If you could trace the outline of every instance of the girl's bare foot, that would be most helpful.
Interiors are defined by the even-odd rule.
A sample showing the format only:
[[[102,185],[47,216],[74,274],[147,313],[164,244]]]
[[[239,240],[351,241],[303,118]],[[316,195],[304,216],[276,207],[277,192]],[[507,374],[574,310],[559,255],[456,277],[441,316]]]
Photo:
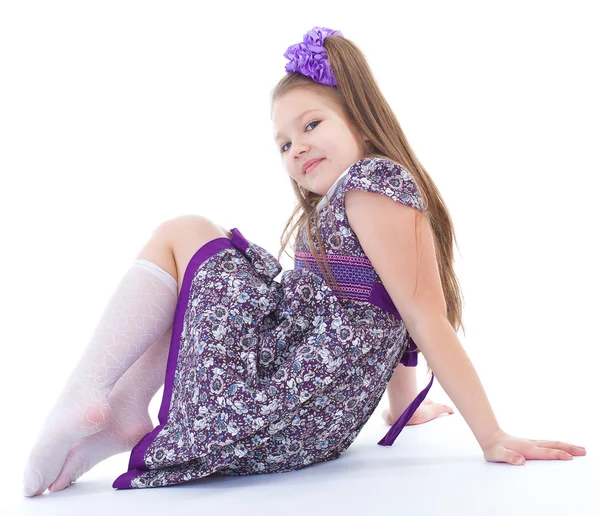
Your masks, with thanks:
[[[438,403],[434,403],[431,399],[427,398],[420,405],[406,424],[408,426],[422,424],[432,420],[445,413],[452,414],[454,413],[454,409],[450,406]],[[389,425],[393,425],[398,418],[392,417],[389,408],[385,408],[382,414],[384,421]]]

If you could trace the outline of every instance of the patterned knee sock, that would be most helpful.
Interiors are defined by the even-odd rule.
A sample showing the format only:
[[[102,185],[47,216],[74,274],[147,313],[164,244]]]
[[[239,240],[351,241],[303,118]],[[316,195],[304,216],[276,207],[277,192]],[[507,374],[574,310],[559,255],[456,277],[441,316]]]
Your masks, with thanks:
[[[24,473],[24,496],[40,494],[56,479],[71,447],[76,440],[100,431],[107,425],[110,407],[107,397],[116,382],[136,361],[172,324],[177,300],[177,283],[174,278],[152,262],[136,259],[119,284],[111,298],[89,343],[62,391],[54,407],[46,418],[36,443],[30,454]]]
[[[149,403],[164,383],[172,332],[172,325],[134,364],[119,380],[109,395],[111,410],[108,425],[101,431],[78,440],[73,445],[56,480],[47,488],[51,491],[59,491],[67,487],[100,462],[116,454],[131,450],[135,444],[155,427],[148,411]]]

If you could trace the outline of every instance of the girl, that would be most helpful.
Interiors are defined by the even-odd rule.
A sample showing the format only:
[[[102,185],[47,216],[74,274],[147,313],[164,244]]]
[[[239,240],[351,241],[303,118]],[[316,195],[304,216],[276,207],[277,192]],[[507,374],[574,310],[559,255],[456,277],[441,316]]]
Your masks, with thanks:
[[[433,381],[416,397],[415,366],[420,351],[470,426],[488,461],[522,465],[526,459],[570,459],[586,450],[566,443],[515,438],[500,429],[473,367],[456,337],[462,314],[458,283],[453,270],[453,224],[438,190],[410,148],[393,113],[378,88],[362,52],[339,32],[315,26],[300,43],[287,48],[286,74],[272,93],[272,115],[275,142],[299,203],[285,226],[278,259],[234,228],[228,231],[202,216],[182,217],[160,224],[117,287],[90,342],[48,418],[25,467],[24,480],[26,497],[63,489],[98,462],[111,455],[132,449],[127,470],[112,485],[121,489],[172,485],[211,475],[241,475],[290,471],[337,458],[349,447],[374,412],[387,386],[390,406],[383,416],[392,427],[378,444],[390,446],[405,425],[424,422],[453,409],[424,399]],[[278,260],[293,235],[295,268],[274,279],[283,270]],[[155,429],[146,407],[164,381],[164,393]]]

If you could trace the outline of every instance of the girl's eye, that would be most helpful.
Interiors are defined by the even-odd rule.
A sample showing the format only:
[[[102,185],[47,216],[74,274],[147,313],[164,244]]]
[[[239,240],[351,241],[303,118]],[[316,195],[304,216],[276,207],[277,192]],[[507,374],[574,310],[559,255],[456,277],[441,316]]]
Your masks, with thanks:
[[[308,123],[306,127],[308,127],[312,125],[312,124],[316,124],[320,123],[320,120],[316,120],[309,123]],[[285,152],[284,147],[290,142],[288,142],[284,144],[280,149],[281,152]]]

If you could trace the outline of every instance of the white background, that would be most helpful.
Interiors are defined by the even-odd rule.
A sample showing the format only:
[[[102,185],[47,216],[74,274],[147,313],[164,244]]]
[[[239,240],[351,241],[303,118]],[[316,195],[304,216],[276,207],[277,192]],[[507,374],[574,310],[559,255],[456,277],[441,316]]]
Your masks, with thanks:
[[[158,511],[167,500],[191,511],[200,495],[203,509],[227,511],[240,503],[253,514],[268,497],[268,510],[363,513],[367,502],[386,512],[408,502],[411,514],[484,514],[529,514],[533,505],[546,514],[596,514],[590,487],[598,484],[597,373],[599,296],[598,233],[600,81],[598,71],[598,3],[592,1],[414,2],[361,2],[27,2],[0,2],[0,138],[3,356],[1,382],[3,466],[0,481],[10,514],[61,514],[85,511],[124,513],[132,508]],[[314,26],[339,29],[363,51],[412,148],[437,185],[452,216],[459,247],[455,252],[456,266],[464,297],[466,334],[458,335],[476,368],[502,428],[513,435],[534,439],[555,439],[588,447],[588,455],[571,461],[529,461],[524,468],[487,462],[460,413],[406,428],[391,449],[375,444],[388,431],[380,416],[388,401],[386,396],[345,458],[291,475],[228,479],[193,486],[137,491],[113,491],[110,483],[127,468],[128,453],[107,460],[66,491],[26,500],[21,493],[21,470],[42,422],[86,344],[114,288],[158,223],[183,214],[201,214],[278,254],[280,236],[295,200],[272,136],[270,92],[285,72],[284,52]],[[435,401],[452,403],[437,381],[428,396]],[[150,413],[156,423],[162,388],[151,404]],[[238,488],[239,498],[228,497],[218,487]],[[424,362],[418,368],[420,389],[426,385]],[[283,269],[293,268],[293,261],[284,254]],[[349,507],[332,507],[331,496]]]

